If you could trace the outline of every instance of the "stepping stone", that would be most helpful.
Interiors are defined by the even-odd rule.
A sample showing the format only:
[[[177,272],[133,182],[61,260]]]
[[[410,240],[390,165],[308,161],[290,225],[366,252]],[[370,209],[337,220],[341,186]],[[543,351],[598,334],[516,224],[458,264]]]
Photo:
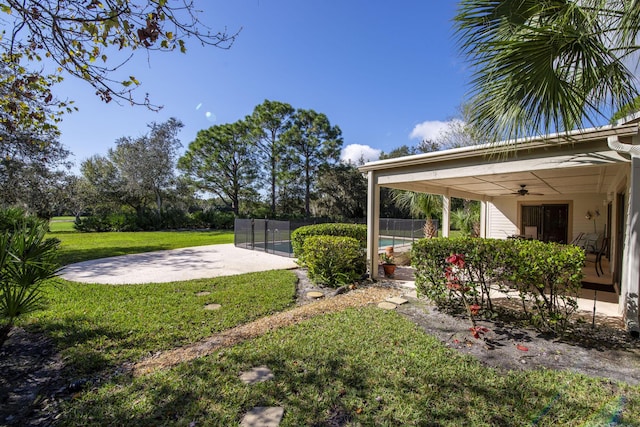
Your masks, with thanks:
[[[210,310],[211,311],[220,309],[222,307],[220,304],[212,303],[204,306],[205,311],[206,310]]]
[[[197,292],[195,295],[199,297],[202,296],[206,296],[211,294],[211,292],[207,291],[200,291],[202,292]]]
[[[404,296],[411,298],[417,299],[418,297],[417,290],[413,290],[404,294]]]
[[[284,408],[280,407],[254,407],[244,416],[240,424],[243,427],[278,427],[282,419],[284,411]]]
[[[386,302],[386,301],[378,304],[378,307],[387,310],[393,310],[397,307],[396,304],[390,302]]]
[[[274,378],[274,376],[270,369],[266,366],[260,366],[251,369],[240,374],[240,380],[246,384],[253,384],[270,380]]]
[[[324,297],[324,294],[321,292],[315,291],[311,291],[306,294],[307,297],[316,299]]]
[[[400,297],[390,297],[392,298],[388,298],[386,301],[397,305],[401,305],[406,303],[409,301]]]

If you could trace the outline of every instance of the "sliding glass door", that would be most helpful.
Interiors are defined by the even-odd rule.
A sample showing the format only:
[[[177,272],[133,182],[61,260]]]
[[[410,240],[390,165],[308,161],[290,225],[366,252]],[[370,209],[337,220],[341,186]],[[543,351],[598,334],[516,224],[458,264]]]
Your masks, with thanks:
[[[567,243],[568,239],[568,229],[569,207],[567,204],[555,204],[551,205],[522,206],[521,215],[522,220],[521,233],[527,237],[549,242]]]

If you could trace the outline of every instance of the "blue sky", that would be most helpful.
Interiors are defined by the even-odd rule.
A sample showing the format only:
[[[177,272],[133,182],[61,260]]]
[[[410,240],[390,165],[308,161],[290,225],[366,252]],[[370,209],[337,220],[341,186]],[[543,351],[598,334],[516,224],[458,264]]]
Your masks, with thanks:
[[[142,107],[102,103],[86,83],[69,77],[58,89],[58,97],[73,99],[79,111],[65,117],[61,127],[61,142],[75,154],[73,159],[77,164],[93,154],[105,154],[118,138],[125,136],[137,137],[147,132],[147,124],[175,117],[186,125],[178,135],[185,148],[195,137],[198,131],[216,124],[233,122],[251,113],[254,107],[266,99],[287,102],[295,108],[312,109],[326,114],[330,121],[342,129],[345,147],[349,146],[351,155],[357,157],[361,146],[373,156],[380,150],[389,151],[404,144],[415,145],[425,136],[432,135],[442,123],[455,116],[468,88],[469,73],[456,47],[452,21],[457,3],[453,0],[435,1],[413,0],[384,1],[378,0],[214,0],[196,0],[201,20],[213,29],[242,30],[231,50],[200,47],[195,40],[187,40],[187,53],[153,53],[147,57],[142,51],[120,72],[124,75],[135,75],[142,83],[137,96],[149,92],[152,102],[165,106],[160,112],[149,111]]]

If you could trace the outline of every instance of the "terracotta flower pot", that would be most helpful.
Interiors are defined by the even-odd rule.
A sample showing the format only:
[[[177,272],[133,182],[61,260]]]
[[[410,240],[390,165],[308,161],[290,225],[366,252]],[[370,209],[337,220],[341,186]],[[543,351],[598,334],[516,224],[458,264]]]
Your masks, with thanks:
[[[393,277],[394,273],[395,273],[396,265],[394,264],[382,264],[385,276],[388,277]]]

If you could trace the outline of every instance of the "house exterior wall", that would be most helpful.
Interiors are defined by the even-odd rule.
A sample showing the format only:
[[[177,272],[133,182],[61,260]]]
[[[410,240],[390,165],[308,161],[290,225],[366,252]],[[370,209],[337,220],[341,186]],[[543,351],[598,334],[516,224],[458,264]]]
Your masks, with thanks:
[[[574,198],[573,221],[573,230],[574,238],[579,232],[588,233],[598,233],[604,236],[607,223],[607,194],[600,194],[598,195],[584,195]],[[591,212],[592,218],[590,220],[586,218],[587,212]],[[599,216],[595,213],[599,211]]]
[[[580,232],[587,233],[596,233],[605,234],[608,194],[592,194],[590,195],[578,195],[568,200],[566,196],[558,197],[547,197],[543,199],[530,198],[525,200],[516,197],[504,198],[495,198],[487,204],[487,230],[486,237],[503,239],[514,234],[523,234],[520,228],[520,207],[526,205],[535,205],[561,203],[569,205],[569,221],[568,240],[572,241]],[[584,218],[588,210],[594,217],[590,220]],[[600,216],[595,216],[596,209],[600,211]]]
[[[510,235],[518,234],[517,224],[517,214],[515,201],[509,202],[505,199],[488,202],[487,205],[488,210],[487,215],[487,229],[486,238],[506,239]]]

